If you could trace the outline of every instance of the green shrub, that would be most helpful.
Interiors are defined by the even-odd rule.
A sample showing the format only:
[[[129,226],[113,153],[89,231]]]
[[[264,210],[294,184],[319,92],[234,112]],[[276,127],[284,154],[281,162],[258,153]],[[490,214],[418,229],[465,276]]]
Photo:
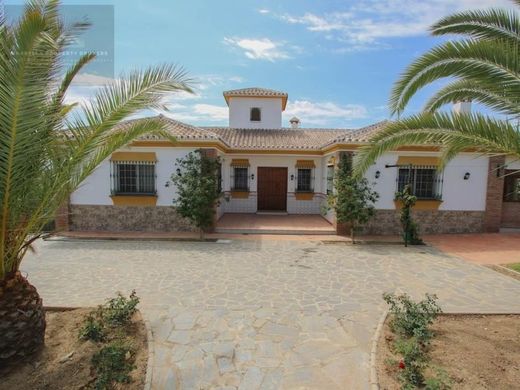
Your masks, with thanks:
[[[409,338],[413,337],[417,338],[419,342],[426,342],[431,338],[432,334],[429,328],[433,321],[442,310],[436,303],[437,298],[436,295],[426,294],[426,299],[415,303],[407,294],[398,295],[385,293],[383,297],[386,303],[390,305],[390,311],[393,315],[390,324],[391,330],[395,333]]]
[[[132,348],[127,344],[117,341],[106,345],[92,357],[92,364],[96,371],[97,376],[94,385],[97,390],[111,389],[114,382],[121,383],[129,383],[131,380],[129,373],[136,367],[132,364],[134,352]]]
[[[136,311],[136,307],[139,303],[139,299],[136,294],[134,289],[128,298],[124,297],[121,293],[118,293],[117,297],[111,299],[103,306],[102,310],[103,314],[103,318],[108,324],[118,326],[124,325],[128,324],[131,318]]]
[[[407,339],[400,339],[396,341],[394,346],[397,353],[399,353],[402,357],[402,362],[404,363],[399,373],[399,378],[405,389],[418,387],[424,384],[424,376],[423,372],[426,365],[426,355],[418,339],[414,337]]]
[[[416,245],[420,245],[424,244],[423,240],[419,236],[419,229],[417,223],[413,220],[412,213],[412,209],[415,204],[417,200],[416,196],[412,195],[410,186],[409,184],[404,187],[402,191],[396,193],[396,200],[400,200],[402,202],[402,206],[400,214],[400,221],[402,226],[403,232],[403,237],[406,247],[408,243],[409,244]]]
[[[425,380],[425,390],[450,390],[452,386],[452,380],[448,375],[446,371],[440,368],[434,368],[436,375]]]
[[[80,330],[80,339],[85,340],[89,340],[97,342],[105,340],[105,334],[104,327],[102,322],[99,318],[95,316],[95,312],[91,312],[86,318],[83,326]]]

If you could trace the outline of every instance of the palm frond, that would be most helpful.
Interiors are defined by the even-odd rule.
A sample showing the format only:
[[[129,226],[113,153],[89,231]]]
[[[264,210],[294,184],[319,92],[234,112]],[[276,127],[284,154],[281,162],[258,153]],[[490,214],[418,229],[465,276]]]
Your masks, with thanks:
[[[463,41],[447,42],[436,47],[420,57],[410,65],[395,85],[391,93],[390,106],[392,113],[401,112],[418,90],[434,81],[447,77],[454,77],[479,80],[486,84],[493,85],[497,88],[501,88],[512,93],[518,93],[520,89],[520,62],[518,57],[519,49],[504,42],[478,41],[467,40]]]
[[[496,88],[495,85],[487,85],[483,82],[478,80],[457,80],[444,87],[431,97],[423,109],[432,112],[437,110],[444,105],[459,101],[473,101],[478,102],[496,111],[509,115],[520,115],[520,94],[516,95],[511,93],[504,93],[504,91]]]
[[[191,92],[188,79],[184,70],[172,65],[162,65],[164,66],[153,67],[141,72],[135,72],[126,77],[122,77],[114,83],[105,87],[93,98],[92,102],[82,107],[82,112],[76,116],[68,125],[68,130],[74,135],[72,140],[77,146],[69,157],[75,163],[83,161],[91,154],[92,150],[103,145],[103,138],[105,133],[113,129],[123,120],[134,114],[146,108],[160,108],[160,103],[165,95],[172,92],[182,91]]]
[[[475,39],[500,40],[504,40],[514,44],[520,44],[520,21],[519,14],[513,10],[499,9],[491,9],[487,10],[482,10],[466,11],[445,17],[433,25],[430,30],[433,35],[458,34],[468,36]]]
[[[115,150],[127,144],[136,137],[149,133],[169,138],[160,119],[133,121],[122,129],[121,122],[145,109],[158,107],[164,95],[182,90],[191,93],[190,81],[183,69],[167,65],[155,67],[120,78],[100,91],[92,102],[81,107],[81,112],[71,111],[74,105],[63,105],[63,98],[75,77],[86,64],[93,59],[93,55],[87,54],[65,72],[61,55],[76,35],[87,27],[87,23],[76,23],[66,28],[60,16],[58,0],[35,0],[28,2],[20,19],[11,25],[6,24],[5,19],[0,20],[0,228],[0,279],[17,270],[32,237],[38,236],[44,224],[54,218],[57,209],[72,191],[103,161]],[[69,128],[69,133],[64,131],[65,126]]]
[[[425,145],[434,145],[439,147],[443,152],[442,166],[462,150],[471,149],[480,153],[508,154],[520,157],[520,135],[513,125],[505,121],[489,118],[483,114],[461,115],[455,115],[444,113],[425,113],[389,123],[381,133],[379,133],[371,139],[371,145],[361,148],[355,159],[355,173],[361,175],[382,155],[388,151],[397,150],[402,146]]]

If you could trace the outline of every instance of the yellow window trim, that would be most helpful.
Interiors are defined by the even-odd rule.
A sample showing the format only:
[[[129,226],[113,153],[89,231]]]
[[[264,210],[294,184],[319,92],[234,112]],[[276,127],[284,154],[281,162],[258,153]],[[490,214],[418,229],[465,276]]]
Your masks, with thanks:
[[[425,156],[399,156],[397,161],[397,165],[405,165],[428,166],[438,166],[439,164],[439,158],[437,157]]]
[[[232,161],[230,165],[232,167],[249,167],[250,165],[249,160],[247,159],[232,159]]]
[[[314,160],[297,160],[296,165],[295,167],[298,168],[311,169],[315,168],[315,165]]]
[[[232,198],[241,199],[248,199],[249,197],[249,192],[247,191],[231,191],[231,194]]]
[[[295,195],[295,199],[297,200],[308,201],[313,200],[314,196],[314,193],[300,193],[296,192]]]
[[[412,210],[438,210],[442,202],[442,200],[432,200],[422,199],[424,200],[419,199],[413,207]],[[400,210],[402,207],[402,201],[398,200],[394,200],[394,204],[396,209]]]
[[[138,162],[142,161],[147,162],[155,162],[157,161],[155,152],[114,152],[111,157],[111,161],[134,161]]]
[[[113,205],[118,206],[156,206],[157,200],[157,195],[111,195]]]

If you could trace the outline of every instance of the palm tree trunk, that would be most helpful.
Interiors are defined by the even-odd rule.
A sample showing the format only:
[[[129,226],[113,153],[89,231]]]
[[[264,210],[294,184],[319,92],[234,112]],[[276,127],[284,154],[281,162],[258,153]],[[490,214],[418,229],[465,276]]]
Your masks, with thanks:
[[[352,223],[350,228],[350,232],[352,244],[355,244],[355,233],[354,224]]]
[[[22,275],[19,271],[5,279],[0,281],[0,367],[36,352],[43,346],[46,326],[45,315],[41,299],[35,287],[30,284]]]
[[[200,228],[199,231],[199,238],[202,242],[204,239],[205,233],[203,228]]]

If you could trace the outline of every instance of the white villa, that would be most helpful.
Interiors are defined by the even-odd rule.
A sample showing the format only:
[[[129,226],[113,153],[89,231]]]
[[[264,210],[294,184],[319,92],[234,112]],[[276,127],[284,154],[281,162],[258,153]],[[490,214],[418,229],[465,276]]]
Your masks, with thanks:
[[[229,111],[229,127],[206,127],[194,126],[163,117],[176,142],[151,137],[139,139],[114,154],[97,169],[71,197],[64,218],[57,218],[59,228],[80,231],[125,231],[170,232],[192,230],[191,225],[176,214],[174,204],[176,192],[169,179],[176,170],[175,160],[198,148],[213,156],[219,156],[222,162],[221,172],[223,196],[217,209],[216,220],[227,214],[240,213],[251,215],[262,212],[321,215],[341,233],[345,227],[336,226],[333,214],[324,207],[328,193],[333,190],[333,175],[341,153],[355,153],[359,147],[368,143],[370,136],[382,128],[384,122],[357,129],[323,129],[305,128],[305,118],[292,118],[287,127],[282,127],[282,115],[288,100],[288,93],[262,88],[248,88],[223,92]],[[513,189],[520,183],[520,174],[503,176],[510,169],[520,169],[520,164],[503,157],[489,157],[471,153],[462,153],[452,160],[442,172],[437,170],[439,151],[436,147],[415,147],[411,146],[385,154],[367,171],[366,176],[380,195],[376,215],[366,227],[366,234],[395,234],[400,232],[398,205],[394,200],[396,191],[410,180],[415,194],[419,199],[415,208],[415,215],[423,233],[451,233],[497,231],[502,227],[520,227],[520,200]],[[468,110],[470,103],[459,103],[455,109]]]

